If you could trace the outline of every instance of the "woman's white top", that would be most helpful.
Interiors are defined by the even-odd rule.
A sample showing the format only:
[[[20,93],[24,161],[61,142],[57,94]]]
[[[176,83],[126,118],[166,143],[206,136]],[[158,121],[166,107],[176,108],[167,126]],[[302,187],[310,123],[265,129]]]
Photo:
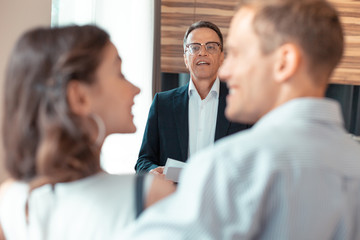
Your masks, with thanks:
[[[112,237],[112,233],[124,228],[136,219],[136,175],[112,175],[104,173],[100,173],[92,176],[72,182],[55,184],[54,188],[50,185],[45,185],[32,191],[30,195],[28,193],[28,184],[21,182],[16,182],[7,189],[0,202],[0,222],[7,240],[27,239],[36,240],[52,240],[109,239]],[[144,185],[145,193],[149,188],[152,178],[146,175]],[[28,223],[26,222],[25,209],[28,198]]]

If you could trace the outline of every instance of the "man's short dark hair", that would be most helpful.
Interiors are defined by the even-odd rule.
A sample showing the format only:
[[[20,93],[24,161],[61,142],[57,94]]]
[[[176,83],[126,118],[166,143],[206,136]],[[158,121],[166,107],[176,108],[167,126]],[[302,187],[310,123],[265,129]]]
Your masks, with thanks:
[[[193,23],[187,30],[184,37],[183,43],[185,48],[187,41],[188,35],[194,30],[200,28],[208,28],[216,32],[220,40],[220,48],[222,52],[223,50],[223,36],[219,28],[214,23],[207,21],[200,21]]]

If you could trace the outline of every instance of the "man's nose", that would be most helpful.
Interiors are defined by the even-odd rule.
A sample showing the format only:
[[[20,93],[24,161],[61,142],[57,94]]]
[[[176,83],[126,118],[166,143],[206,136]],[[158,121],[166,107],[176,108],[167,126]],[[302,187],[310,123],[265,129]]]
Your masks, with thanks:
[[[208,53],[206,49],[206,46],[205,45],[201,45],[200,48],[199,53],[197,53],[201,56],[208,55]]]

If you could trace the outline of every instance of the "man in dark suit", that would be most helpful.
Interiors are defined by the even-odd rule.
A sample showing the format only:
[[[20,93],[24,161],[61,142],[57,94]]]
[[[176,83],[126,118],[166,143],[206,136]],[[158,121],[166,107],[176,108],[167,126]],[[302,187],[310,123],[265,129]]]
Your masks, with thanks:
[[[218,27],[213,23],[204,21],[200,21],[191,25],[185,34],[184,41],[184,57],[185,65],[189,70],[191,78],[189,83],[185,86],[168,91],[159,93],[155,95],[149,114],[139,155],[139,158],[135,166],[137,172],[150,172],[154,174],[163,174],[163,168],[168,158],[185,162],[189,156],[195,153],[199,150],[214,143],[218,139],[247,128],[245,125],[229,122],[224,115],[228,90],[225,84],[220,82],[217,75],[218,69],[224,60],[223,45],[223,37]]]

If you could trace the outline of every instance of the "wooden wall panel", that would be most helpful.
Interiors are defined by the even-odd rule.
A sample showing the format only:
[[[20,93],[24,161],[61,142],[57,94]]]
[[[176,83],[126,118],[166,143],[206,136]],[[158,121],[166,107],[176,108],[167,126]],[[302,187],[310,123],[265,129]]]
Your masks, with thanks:
[[[226,38],[228,31],[228,27],[235,10],[237,4],[237,0],[162,0],[161,7],[162,14],[161,27],[161,72],[168,72],[177,73],[184,72],[188,72],[183,61],[183,50],[182,43],[184,34],[189,25],[198,20],[206,20],[211,21],[218,25]],[[345,30],[345,38],[346,44],[344,57],[341,63],[334,73],[331,80],[334,83],[351,84],[360,85],[360,0],[330,0],[339,11]]]
[[[185,32],[189,25],[195,22],[195,0],[162,0],[161,3],[161,71],[175,73],[186,72],[187,70],[184,63],[183,56],[183,39]]]
[[[345,49],[344,56],[340,64],[334,73],[332,79],[331,79],[333,83],[349,84],[360,85],[360,1],[356,0],[328,0],[338,9],[345,32]]]
[[[204,20],[214,22],[221,30],[224,36],[224,40],[226,38],[231,20],[235,12],[235,8],[237,4],[237,0],[228,0],[224,1],[214,0],[197,0],[195,7],[195,21]]]

